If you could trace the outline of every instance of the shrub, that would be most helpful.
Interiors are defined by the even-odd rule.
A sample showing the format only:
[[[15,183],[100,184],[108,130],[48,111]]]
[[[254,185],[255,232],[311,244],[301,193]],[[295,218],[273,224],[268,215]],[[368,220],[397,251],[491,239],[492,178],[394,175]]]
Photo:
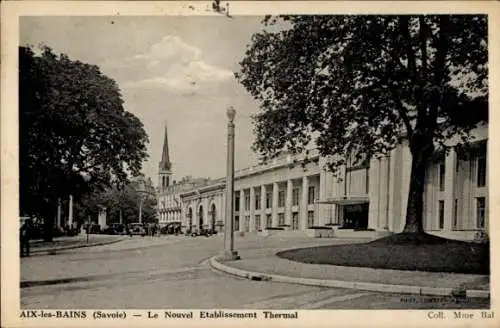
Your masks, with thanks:
[[[479,231],[475,233],[474,238],[474,242],[479,243],[484,243],[482,244],[489,243],[489,236],[487,232],[483,231]]]
[[[79,234],[79,230],[75,228],[70,228],[69,230],[68,228],[67,235],[68,236],[72,237],[73,236],[77,236]]]

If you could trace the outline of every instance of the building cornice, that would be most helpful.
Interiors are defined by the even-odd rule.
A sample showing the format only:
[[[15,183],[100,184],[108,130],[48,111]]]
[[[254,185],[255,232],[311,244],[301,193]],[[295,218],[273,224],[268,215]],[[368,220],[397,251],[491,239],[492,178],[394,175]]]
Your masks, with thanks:
[[[292,167],[296,165],[299,165],[305,161],[306,159],[311,160],[315,160],[319,158],[319,151],[315,148],[316,149],[309,150],[310,154],[306,156],[305,154],[287,155],[282,156],[274,159],[269,163],[250,167],[239,170],[235,172],[235,180],[246,178],[246,177],[258,175],[267,172],[287,167]]]
[[[211,185],[205,186],[183,193],[180,194],[181,199],[192,200],[192,199],[196,199],[198,197],[202,194],[209,196],[210,195],[216,194],[221,191],[225,189],[225,182],[221,183],[219,181],[219,183]]]

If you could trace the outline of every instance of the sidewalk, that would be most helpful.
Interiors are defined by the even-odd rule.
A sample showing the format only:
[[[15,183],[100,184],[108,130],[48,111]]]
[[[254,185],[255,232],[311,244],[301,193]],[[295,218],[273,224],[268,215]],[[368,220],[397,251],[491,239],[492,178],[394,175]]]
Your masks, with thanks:
[[[211,260],[212,267],[220,271],[254,280],[264,280],[302,284],[306,285],[365,290],[384,292],[435,295],[444,296],[455,295],[488,298],[490,285],[488,276],[481,275],[412,271],[376,269],[360,267],[349,267],[328,265],[308,264],[287,260],[274,255],[282,249],[269,248],[256,250],[243,250],[238,252],[242,259],[235,261],[218,261],[216,257]]]
[[[52,242],[45,242],[42,240],[31,241],[31,249],[30,254],[33,255],[53,254],[59,251],[78,248],[96,246],[111,244],[126,239],[125,236],[89,234],[87,242],[87,235],[85,234],[70,237],[67,236],[55,238]]]
[[[97,277],[112,276],[123,273],[148,271],[150,269],[158,270],[163,268],[161,262],[157,261],[150,265],[155,260],[142,255],[151,247],[159,247],[179,244],[183,239],[174,236],[164,237],[153,237],[127,236],[123,237],[115,236],[95,235],[95,243],[88,243],[96,247],[80,247],[66,250],[56,251],[57,256],[48,257],[35,255],[21,259],[20,280],[22,285],[51,284],[66,280],[73,281],[83,281]],[[47,260],[50,260],[50,266],[47,265]]]

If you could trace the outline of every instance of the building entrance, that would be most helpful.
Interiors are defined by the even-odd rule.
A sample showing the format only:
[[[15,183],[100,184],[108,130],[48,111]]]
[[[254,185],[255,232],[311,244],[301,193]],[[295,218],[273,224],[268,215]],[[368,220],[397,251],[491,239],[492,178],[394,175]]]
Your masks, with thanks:
[[[367,229],[368,225],[368,217],[369,203],[363,203],[359,204],[343,205],[343,218],[344,216],[343,228],[350,229]]]

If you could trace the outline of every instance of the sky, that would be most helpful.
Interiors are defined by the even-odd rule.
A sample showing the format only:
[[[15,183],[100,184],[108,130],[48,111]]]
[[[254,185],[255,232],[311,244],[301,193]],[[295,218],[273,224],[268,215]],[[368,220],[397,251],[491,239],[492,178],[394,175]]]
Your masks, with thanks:
[[[250,149],[253,139],[251,115],[258,112],[258,105],[235,79],[233,73],[239,70],[239,62],[243,57],[252,34],[262,30],[261,17],[251,16],[238,16],[230,19],[223,16],[198,16],[142,17],[138,16],[62,17],[40,17],[33,16],[20,18],[20,44],[38,45],[42,43],[50,47],[57,53],[65,53],[72,59],[99,66],[104,74],[118,82],[122,92],[125,109],[135,114],[143,123],[150,140],[148,146],[149,158],[143,167],[143,173],[156,183],[158,163],[161,157],[165,125],[167,123],[170,155],[175,181],[185,176],[218,178],[226,174],[226,107],[233,106],[236,110],[235,168],[241,169],[258,163],[257,156]]]

